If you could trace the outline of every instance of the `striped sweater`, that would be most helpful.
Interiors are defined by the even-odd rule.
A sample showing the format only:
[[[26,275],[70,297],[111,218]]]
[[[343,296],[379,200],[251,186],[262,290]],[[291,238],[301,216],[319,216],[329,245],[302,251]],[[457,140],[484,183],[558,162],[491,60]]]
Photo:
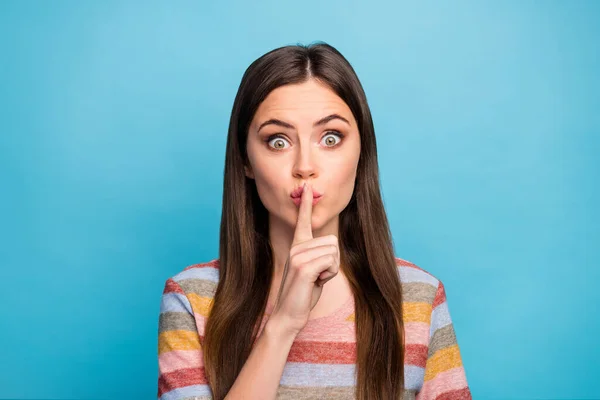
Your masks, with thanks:
[[[403,314],[405,334],[405,389],[402,400],[453,400],[472,399],[449,311],[443,284],[429,273],[408,261],[396,258],[403,290]],[[215,259],[207,263],[191,265],[166,281],[160,307],[158,338],[158,400],[212,400],[212,393],[204,373],[202,346],[205,325],[219,278],[219,260]],[[290,350],[277,393],[277,400],[323,399],[353,399],[355,387],[356,338],[354,320],[354,300],[352,295],[348,302],[329,316],[309,320],[306,326],[297,336]],[[261,330],[268,318],[268,309],[262,321]]]

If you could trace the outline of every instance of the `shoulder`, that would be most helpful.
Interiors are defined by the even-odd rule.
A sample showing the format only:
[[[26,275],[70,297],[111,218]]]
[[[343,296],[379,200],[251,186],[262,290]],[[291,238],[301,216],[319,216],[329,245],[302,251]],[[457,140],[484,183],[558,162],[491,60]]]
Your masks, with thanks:
[[[198,263],[190,265],[186,267],[171,278],[176,282],[184,282],[187,280],[204,280],[218,283],[219,275],[219,268],[220,264],[218,259],[214,259],[203,263]]]
[[[444,287],[440,279],[425,269],[407,260],[395,256],[396,263],[403,289],[403,301],[413,303],[428,303],[430,307],[434,307],[440,303],[445,298]]]
[[[207,262],[192,264],[184,268],[173,276],[168,278],[165,284],[164,294],[171,292],[175,292],[190,297],[213,298],[219,279],[219,259],[214,259]]]

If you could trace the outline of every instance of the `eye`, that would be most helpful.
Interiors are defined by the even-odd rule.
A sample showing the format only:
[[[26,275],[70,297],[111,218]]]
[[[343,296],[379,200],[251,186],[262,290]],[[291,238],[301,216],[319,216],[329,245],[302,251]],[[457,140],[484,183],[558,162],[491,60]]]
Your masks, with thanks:
[[[327,145],[327,147],[336,147],[344,136],[340,133],[336,131],[330,131],[324,138]],[[330,138],[334,138],[336,137],[340,140],[336,143],[335,140]]]
[[[266,141],[268,145],[272,140],[275,144],[275,146],[269,146],[271,145],[268,146],[278,150],[283,148],[285,142],[287,142],[287,141],[283,136],[279,134],[275,134],[268,137]]]

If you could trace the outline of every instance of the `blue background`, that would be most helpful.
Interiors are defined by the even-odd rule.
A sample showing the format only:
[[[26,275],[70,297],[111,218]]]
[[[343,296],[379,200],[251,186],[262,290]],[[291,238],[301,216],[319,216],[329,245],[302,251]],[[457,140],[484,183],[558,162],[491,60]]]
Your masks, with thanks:
[[[600,2],[505,1],[499,2],[380,2],[179,1],[127,2],[0,1],[0,206],[1,326],[0,398],[69,398],[92,399],[155,398],[157,382],[157,335],[160,298],[165,280],[191,264],[217,258],[226,132],[233,99],[244,70],[257,57],[277,46],[323,40],[338,48],[354,66],[366,91],[375,120],[384,200],[391,224],[397,256],[413,262],[443,280],[469,383],[475,399],[600,398],[598,327],[599,236],[600,66]]]

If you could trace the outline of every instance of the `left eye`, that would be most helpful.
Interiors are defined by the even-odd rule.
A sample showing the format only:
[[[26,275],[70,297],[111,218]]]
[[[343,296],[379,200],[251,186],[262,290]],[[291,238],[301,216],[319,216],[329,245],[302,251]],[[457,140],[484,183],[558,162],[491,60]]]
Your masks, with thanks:
[[[335,141],[334,139],[332,144],[332,139],[329,138],[333,137],[335,138],[337,137],[341,142],[342,135],[339,134],[334,132],[332,132],[328,134],[323,138],[326,142],[327,143],[331,144],[333,146],[328,146],[331,147],[337,145],[339,142],[340,141],[336,142]]]

